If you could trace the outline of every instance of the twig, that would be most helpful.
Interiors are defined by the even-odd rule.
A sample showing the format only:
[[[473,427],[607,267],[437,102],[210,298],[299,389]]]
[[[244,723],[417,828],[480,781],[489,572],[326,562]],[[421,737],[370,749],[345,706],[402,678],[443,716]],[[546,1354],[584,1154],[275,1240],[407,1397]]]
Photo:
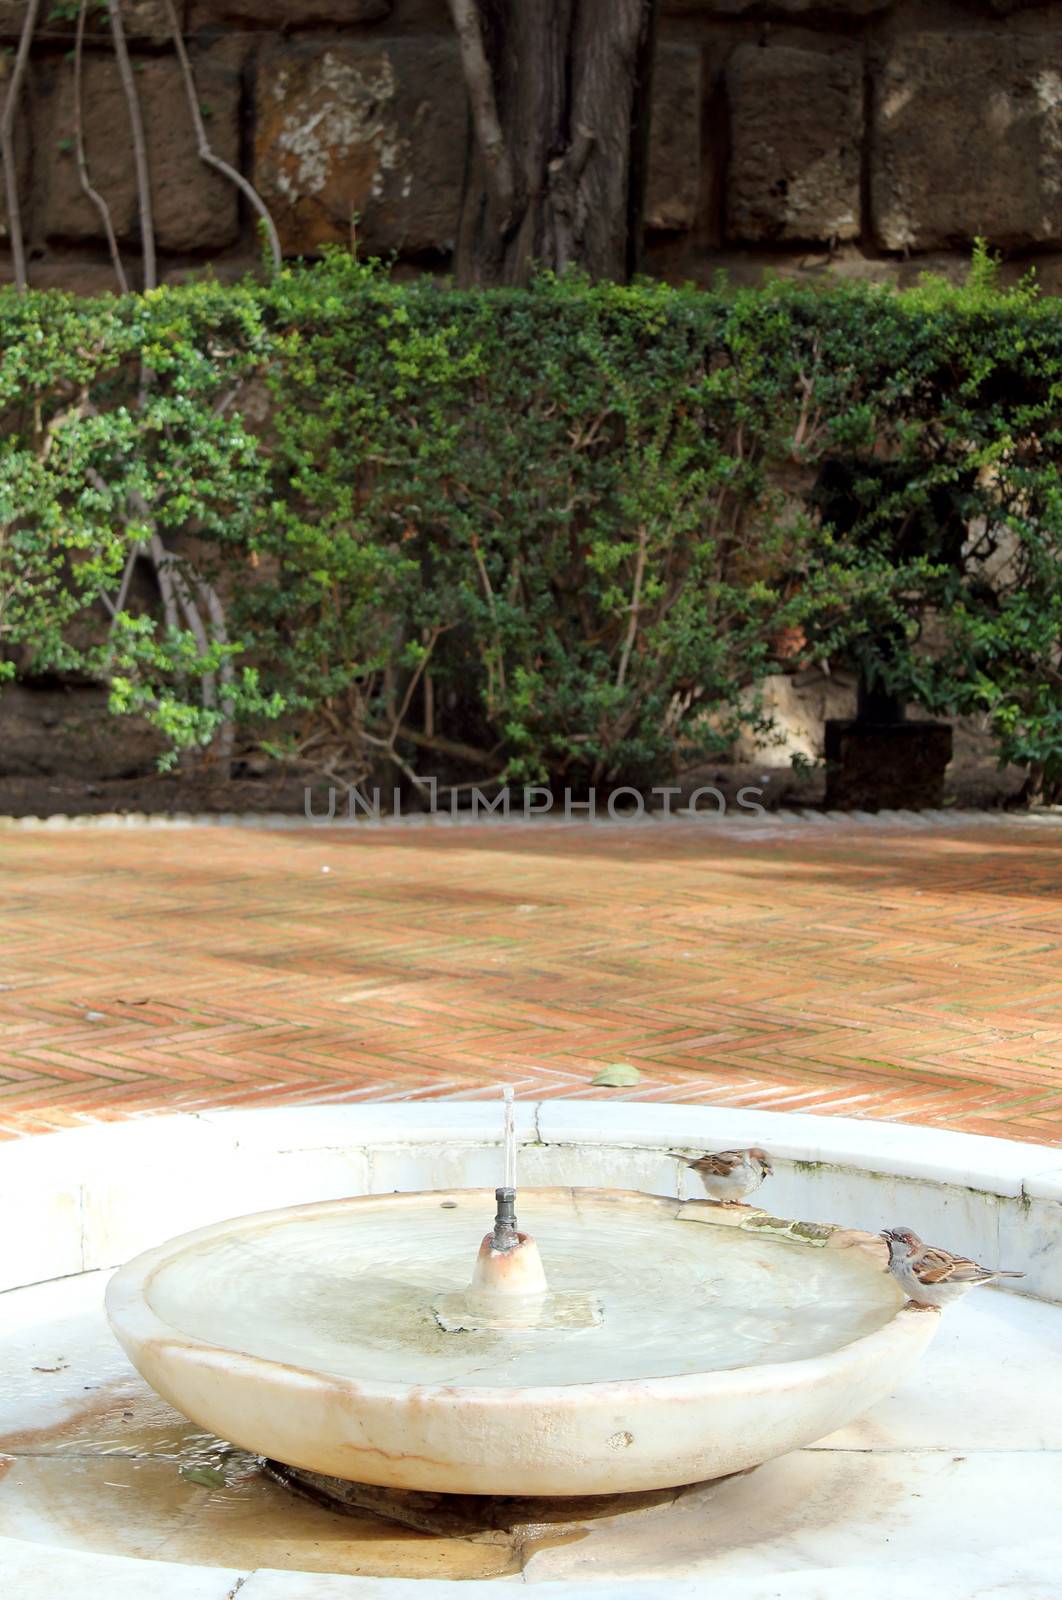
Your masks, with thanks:
[[[134,543],[129,552],[115,600],[101,590],[99,595],[111,617],[111,629],[125,602],[137,558],[144,550],[150,556],[162,601],[165,629],[175,633],[179,630],[181,613],[203,659],[208,656],[212,641],[224,647],[229,642],[221,599],[211,583],[190,568],[192,580],[210,620],[209,634],[188,579],[180,569],[182,558],[167,550],[146,500],[137,490],[130,495],[132,510],[147,528],[147,537]],[[230,762],[234,744],[233,701],[234,669],[229,655],[224,651],[217,672],[205,668],[199,675],[204,708],[213,709],[218,706],[217,683],[220,678],[222,721],[217,735],[221,760]],[[104,478],[94,467],[86,469],[89,480],[104,497],[110,492]],[[142,367],[139,406],[143,410],[149,386],[150,374]],[[75,408],[79,416],[92,407]]]
[[[216,401],[212,409],[212,416],[217,417],[222,416],[239,394],[243,382],[237,382],[227,393]]]
[[[100,193],[95,189],[90,180],[84,142],[82,104],[82,64],[85,21],[89,0],[81,0],[77,23],[73,70],[74,74],[74,126],[76,160],[82,190],[97,209],[105,234],[111,259],[122,295],[127,293],[129,287],[120,256],[109,207]]]
[[[40,0],[29,0],[23,24],[0,123],[0,137],[14,277],[18,293],[25,293],[28,286],[13,135],[14,120],[37,18]]]
[[[71,422],[79,421],[93,411],[88,395],[87,385],[83,385],[75,404],[52,418],[44,430],[44,436],[39,454],[43,461],[47,461],[59,431]]]
[[[172,0],[165,0],[166,10],[196,136],[198,155],[203,162],[219,172],[237,187],[264,223],[275,272],[279,272],[282,265],[282,253],[278,234],[270,212],[255,188],[240,172],[215,154],[208,140],[201,112],[193,74]]]
[[[487,768],[500,769],[503,764],[493,752],[489,752],[435,735],[429,736],[416,730],[402,726],[398,729],[395,738],[409,742],[419,748],[425,748],[461,760],[472,762]],[[375,736],[373,743],[390,749],[389,741]]]
[[[141,549],[141,545],[138,541],[130,550],[123,573],[117,597],[113,599],[103,590],[98,591],[101,600],[113,621],[124,604],[136,559]],[[97,469],[90,467],[85,470],[89,481],[100,494],[106,498],[109,494],[109,487]],[[85,408],[89,414],[94,414],[94,408],[90,406]],[[176,614],[174,610],[173,625],[176,626]]]
[[[791,445],[791,453],[796,456],[804,444],[809,442],[808,435],[809,424],[811,417],[811,406],[815,391],[816,380],[820,364],[820,348],[817,338],[812,347],[813,362],[810,376],[802,369],[797,373],[801,392],[800,410]],[[820,413],[816,412],[816,423]],[[813,425],[812,434],[816,430]]]
[[[227,652],[223,652],[218,669],[221,686],[221,709],[223,720],[218,733],[219,752],[223,763],[231,760],[234,741],[233,714],[234,710],[233,687],[235,676],[231,658]],[[228,645],[228,635],[222,604],[215,588],[203,577],[197,575],[197,584],[209,617],[214,641],[220,646]]]
[[[458,42],[464,78],[469,98],[477,140],[487,168],[488,180],[504,231],[509,224],[514,202],[514,182],[511,158],[500,123],[490,66],[486,56],[476,0],[448,0]]]
[[[423,793],[429,789],[428,783],[416,773],[397,753],[390,742],[376,737],[363,730],[361,736],[366,743],[384,750],[388,758],[409,780],[418,792]]]
[[[434,693],[434,681],[430,673],[424,676],[424,725],[423,732],[426,737],[434,737],[434,718],[435,714]]]
[[[157,273],[151,189],[146,140],[138,95],[121,17],[120,0],[107,0],[112,35],[120,78],[127,105],[132,137],[143,260],[143,289],[149,291],[157,287]]]
[[[500,689],[503,696],[507,694],[507,688],[503,652],[494,594],[477,538],[473,536],[470,542],[473,554],[481,579],[494,630],[495,648]],[[488,704],[493,707],[493,683],[488,683],[487,694]],[[493,665],[488,663],[488,670],[493,680]]]
[[[123,572],[118,592],[113,602],[105,595],[105,602],[111,610],[112,617],[116,616],[124,607],[136,562],[140,551],[139,544],[134,544],[130,549]]]
[[[634,579],[628,626],[617,674],[616,689],[623,689],[630,658],[633,648],[638,628],[642,586],[647,558],[647,529],[644,523],[639,532],[639,546]]]
[[[168,564],[168,553],[152,522],[149,547],[163,604],[164,622],[167,631],[176,632],[179,627],[179,619],[177,601],[172,573]]]
[[[392,746],[398,734],[408,709],[417,684],[427,665],[435,645],[443,629],[439,624],[433,630],[426,646],[425,652],[411,677],[399,708],[394,718],[390,739]]]
[[[157,532],[152,537],[152,553],[155,557],[157,542],[158,552],[156,563],[168,557],[169,561],[169,573],[175,596],[184,615],[187,626],[194,638],[202,658],[207,658],[210,648],[210,640],[198,606],[179,564],[180,559],[165,549]],[[214,673],[204,669],[200,675],[204,707],[212,709],[217,705],[216,681]]]

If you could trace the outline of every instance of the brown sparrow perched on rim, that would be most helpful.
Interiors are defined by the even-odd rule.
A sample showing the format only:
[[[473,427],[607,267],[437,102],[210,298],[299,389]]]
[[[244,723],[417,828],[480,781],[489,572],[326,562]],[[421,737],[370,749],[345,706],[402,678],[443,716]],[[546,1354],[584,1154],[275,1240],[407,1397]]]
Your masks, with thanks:
[[[720,1203],[738,1203],[760,1186],[764,1179],[772,1175],[773,1170],[769,1156],[760,1147],[751,1149],[710,1153],[698,1158],[691,1158],[678,1152],[671,1152],[700,1176],[708,1197]]]
[[[894,1228],[883,1231],[881,1236],[888,1244],[890,1260],[887,1270],[892,1274],[912,1302],[921,1307],[941,1307],[959,1298],[972,1287],[1003,1277],[1022,1278],[1023,1272],[986,1268],[969,1259],[954,1255],[941,1248],[927,1245],[909,1228]]]

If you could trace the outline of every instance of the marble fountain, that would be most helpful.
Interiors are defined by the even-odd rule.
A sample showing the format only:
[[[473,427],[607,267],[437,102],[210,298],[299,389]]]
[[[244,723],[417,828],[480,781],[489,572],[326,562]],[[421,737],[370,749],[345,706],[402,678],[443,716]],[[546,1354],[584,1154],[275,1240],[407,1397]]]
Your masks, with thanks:
[[[565,1102],[516,1105],[506,1142],[497,1100],[182,1115],[31,1139],[0,1147],[0,1196],[11,1227],[0,1250],[0,1592],[17,1600],[47,1595],[260,1600],[425,1600],[519,1582],[545,1582],[556,1596],[694,1593],[719,1580],[736,1599],[916,1593],[1062,1596],[1062,1385],[1062,1151],[893,1125],[689,1107]],[[884,1266],[878,1228],[898,1221],[962,1250],[1027,1271],[1016,1291],[980,1290],[943,1316],[905,1306]],[[776,1171],[750,1207],[715,1208],[670,1151],[752,1143],[770,1148]]]

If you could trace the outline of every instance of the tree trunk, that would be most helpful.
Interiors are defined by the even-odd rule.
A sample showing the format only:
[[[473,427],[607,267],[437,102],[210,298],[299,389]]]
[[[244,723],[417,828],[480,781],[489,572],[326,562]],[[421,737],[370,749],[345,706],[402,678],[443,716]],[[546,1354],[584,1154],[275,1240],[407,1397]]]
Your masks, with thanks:
[[[534,265],[560,272],[575,264],[595,278],[626,279],[638,265],[649,110],[649,88],[656,0],[450,0],[469,94],[473,129],[456,251],[455,272],[461,284],[524,284]]]

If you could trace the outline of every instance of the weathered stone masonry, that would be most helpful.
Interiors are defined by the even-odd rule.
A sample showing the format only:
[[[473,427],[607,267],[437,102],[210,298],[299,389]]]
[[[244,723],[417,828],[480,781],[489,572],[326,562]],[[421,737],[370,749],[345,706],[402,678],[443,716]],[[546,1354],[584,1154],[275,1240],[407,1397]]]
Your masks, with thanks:
[[[646,269],[669,278],[706,281],[722,266],[741,282],[771,269],[819,277],[828,272],[904,281],[923,269],[958,270],[979,233],[1005,252],[1014,273],[1034,259],[1046,288],[1062,286],[1062,0],[663,0],[653,100]],[[286,254],[313,254],[329,243],[395,256],[410,269],[448,269],[469,139],[465,99],[445,0],[183,0],[179,5],[210,137],[217,152],[252,177],[274,214]],[[259,257],[252,219],[231,185],[199,161],[160,0],[124,0],[147,125],[162,277],[178,277],[210,261],[225,275],[239,273]],[[46,2],[18,124],[18,159],[31,282],[90,290],[112,285],[98,215],[81,193],[70,143],[72,127],[72,23],[48,20]],[[104,20],[95,19],[85,57],[85,136],[91,171],[134,262],[137,216],[125,110]],[[17,40],[25,0],[0,0],[0,45]]]

